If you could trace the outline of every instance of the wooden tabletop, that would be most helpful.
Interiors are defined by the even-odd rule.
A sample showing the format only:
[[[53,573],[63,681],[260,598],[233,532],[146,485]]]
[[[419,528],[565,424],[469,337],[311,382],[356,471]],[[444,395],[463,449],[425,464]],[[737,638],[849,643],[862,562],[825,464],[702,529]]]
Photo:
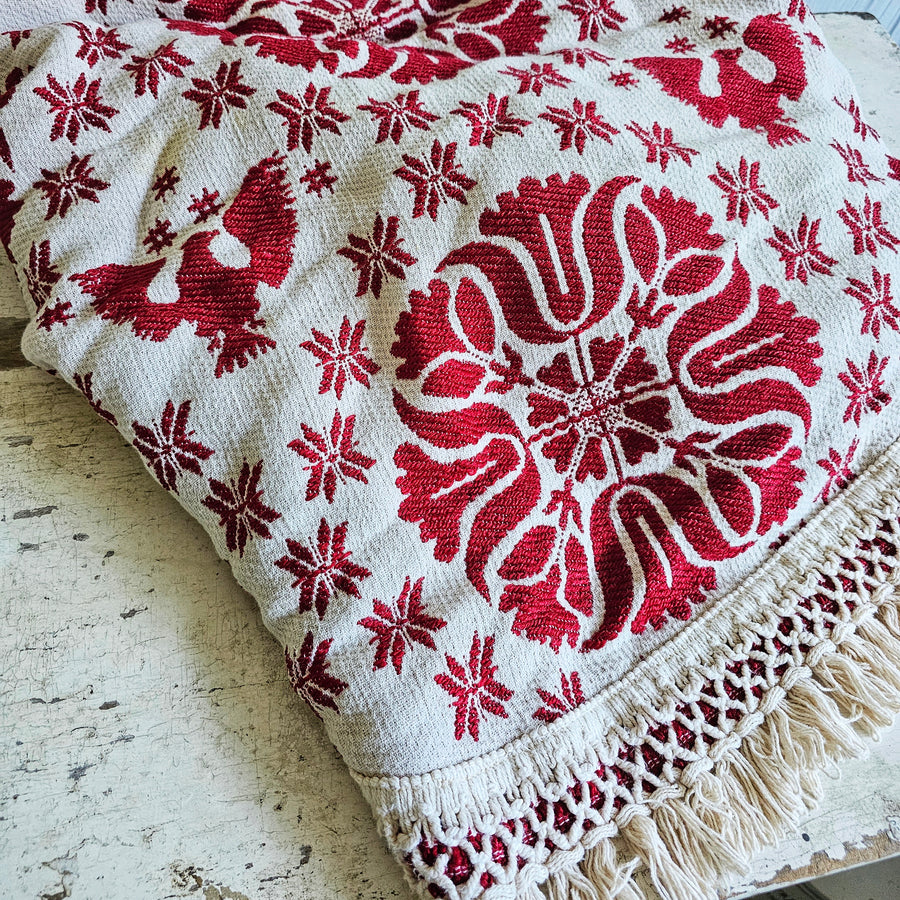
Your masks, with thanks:
[[[262,626],[253,600],[239,588],[201,529],[146,472],[137,453],[68,386],[25,362],[17,348],[27,311],[5,257],[0,268],[0,676],[0,896],[38,900],[196,897],[205,900],[410,900],[411,894],[376,832],[368,809],[316,719],[288,687],[280,648]],[[900,852],[900,727],[895,727],[865,760],[841,765],[842,779],[829,781],[823,807],[795,832],[762,856],[730,896],[744,896],[765,885],[793,881]],[[900,149],[900,51],[872,19],[853,15],[820,16],[832,47],[856,78],[866,114],[888,144]]]

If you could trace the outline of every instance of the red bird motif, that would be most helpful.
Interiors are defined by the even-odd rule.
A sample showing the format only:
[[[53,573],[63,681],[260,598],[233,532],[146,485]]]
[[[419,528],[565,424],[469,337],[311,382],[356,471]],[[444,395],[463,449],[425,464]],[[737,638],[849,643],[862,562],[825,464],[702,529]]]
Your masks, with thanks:
[[[215,377],[247,365],[249,358],[276,346],[275,341],[260,332],[266,320],[256,317],[261,307],[255,293],[260,282],[279,288],[291,267],[293,242],[297,231],[296,216],[282,156],[272,156],[251,168],[221,222],[226,232],[243,243],[250,250],[250,263],[241,269],[225,266],[211,253],[210,243],[220,233],[218,229],[195,232],[183,243],[181,264],[175,278],[180,297],[174,303],[154,303],[147,296],[150,285],[166,264],[165,257],[140,265],[109,264],[71,277],[92,299],[92,306],[101,317],[120,325],[129,323],[137,337],[163,342],[184,320],[195,324],[195,335],[209,340],[208,351],[217,356]]]
[[[718,65],[718,79],[721,89],[719,96],[709,96],[700,92],[703,59],[689,57],[642,57],[628,61],[658,79],[666,93],[696,107],[704,120],[720,129],[731,116],[738,118],[739,126],[764,134],[772,147],[808,140],[792,123],[781,106],[782,96],[794,102],[800,98],[807,85],[802,46],[797,35],[786,21],[778,14],[758,16],[751,20],[742,37],[746,47],[766,57],[775,66],[775,76],[769,83],[757,79],[739,64],[743,48],[724,48],[714,51],[712,56]]]

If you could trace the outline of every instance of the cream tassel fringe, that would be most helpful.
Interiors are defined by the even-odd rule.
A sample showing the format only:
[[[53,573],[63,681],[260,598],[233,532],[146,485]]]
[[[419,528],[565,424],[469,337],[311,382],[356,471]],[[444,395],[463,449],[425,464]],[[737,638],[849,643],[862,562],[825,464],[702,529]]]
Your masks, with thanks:
[[[655,807],[625,808],[618,818],[619,834],[592,847],[577,867],[553,873],[537,893],[529,888],[519,894],[520,900],[646,900],[640,883],[649,881],[663,900],[710,900],[731,875],[747,871],[751,857],[764,846],[772,844],[814,806],[821,797],[820,772],[832,762],[865,754],[866,739],[874,739],[900,709],[900,614],[891,588],[876,613],[863,621],[830,652],[818,658],[763,721],[737,748],[728,752],[713,770],[696,774],[681,796],[667,799]]]

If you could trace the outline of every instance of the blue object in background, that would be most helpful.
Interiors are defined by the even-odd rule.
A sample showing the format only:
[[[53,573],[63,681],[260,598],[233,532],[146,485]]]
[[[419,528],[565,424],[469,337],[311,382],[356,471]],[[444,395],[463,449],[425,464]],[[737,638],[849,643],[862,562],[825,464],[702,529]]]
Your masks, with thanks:
[[[814,13],[823,12],[857,11],[870,13],[876,16],[886,29],[891,33],[894,40],[900,43],[900,0],[807,0],[807,4]]]

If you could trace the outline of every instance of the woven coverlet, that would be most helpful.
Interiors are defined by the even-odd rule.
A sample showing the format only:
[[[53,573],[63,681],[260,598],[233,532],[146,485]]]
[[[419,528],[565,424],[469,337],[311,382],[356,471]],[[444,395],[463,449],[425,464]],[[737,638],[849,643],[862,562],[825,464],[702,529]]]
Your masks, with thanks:
[[[282,645],[290,683],[316,713],[370,802],[378,826],[419,896],[451,900],[707,898],[817,802],[821,769],[864,748],[900,706],[900,159],[882,143],[803,0],[70,0],[41,3],[2,2],[0,19],[0,239],[32,308],[23,352],[70,383],[139,452],[152,476],[201,522]]]

